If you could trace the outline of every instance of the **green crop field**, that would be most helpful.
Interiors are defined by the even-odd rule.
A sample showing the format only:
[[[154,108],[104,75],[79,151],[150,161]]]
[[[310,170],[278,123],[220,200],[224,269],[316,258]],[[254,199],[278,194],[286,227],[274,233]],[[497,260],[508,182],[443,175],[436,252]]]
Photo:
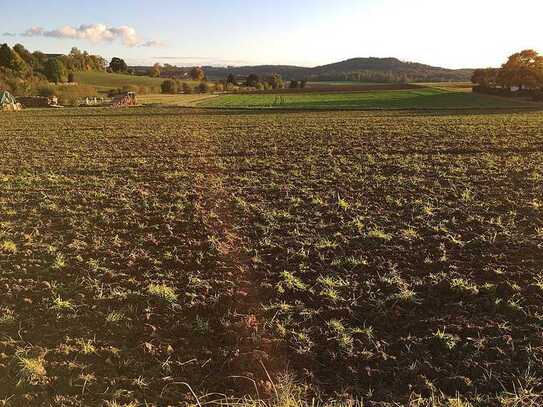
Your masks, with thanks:
[[[543,112],[476,112],[259,112],[147,107],[128,109],[58,109],[0,113],[0,288],[0,404],[6,406],[203,406],[215,400],[250,396],[292,407],[295,400],[359,400],[368,406],[541,406],[543,390]],[[405,106],[406,100],[419,100],[422,107],[434,104],[425,100],[475,104],[476,97],[429,91],[400,94],[387,104],[381,96],[348,96],[349,106]],[[222,101],[262,100],[261,96],[226,96]],[[246,401],[236,405],[267,406]]]
[[[173,106],[186,107],[193,106],[197,103],[207,99],[217,97],[216,95],[208,94],[172,94],[174,95],[166,94],[152,94],[148,95],[138,95],[138,103],[142,105],[152,105]]]
[[[354,109],[409,109],[413,108],[434,109],[463,108],[508,108],[534,105],[531,103],[486,96],[484,95],[433,88],[420,88],[422,89],[383,91],[336,93],[323,93],[275,94],[257,94],[225,95],[215,99],[204,101],[198,104],[203,107],[238,108],[302,108],[327,109],[331,108]]]
[[[349,86],[358,85],[365,86],[380,85],[384,85],[387,83],[379,82],[375,82],[353,81],[311,81],[307,83],[307,85],[312,86],[326,85],[341,86]]]

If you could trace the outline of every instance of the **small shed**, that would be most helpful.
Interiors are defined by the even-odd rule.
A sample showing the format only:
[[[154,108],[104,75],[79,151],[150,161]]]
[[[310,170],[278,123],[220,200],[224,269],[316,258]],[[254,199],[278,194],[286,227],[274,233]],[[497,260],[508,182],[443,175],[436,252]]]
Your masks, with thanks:
[[[0,91],[0,110],[5,111],[14,111],[21,110],[21,106],[16,100],[9,92],[5,91]]]

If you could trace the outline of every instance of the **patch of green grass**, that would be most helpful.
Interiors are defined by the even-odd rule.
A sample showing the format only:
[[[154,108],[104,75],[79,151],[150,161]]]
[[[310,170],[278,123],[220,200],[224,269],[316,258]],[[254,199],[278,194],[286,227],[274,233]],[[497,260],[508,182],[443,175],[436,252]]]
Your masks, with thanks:
[[[139,76],[131,75],[102,72],[90,71],[88,72],[79,72],[75,74],[76,81],[82,84],[90,85],[100,89],[100,88],[105,89],[119,88],[130,85],[138,86],[159,87],[164,80],[161,78],[153,78],[145,76]]]
[[[45,367],[44,360],[41,358],[35,358],[24,356],[18,356],[19,376],[21,381],[31,384],[36,384],[43,383],[46,378],[47,373]]]
[[[74,310],[74,306],[72,302],[68,300],[64,300],[59,296],[55,298],[54,299],[52,308],[59,311],[69,311]]]
[[[9,240],[4,240],[0,245],[0,251],[1,251],[7,254],[15,254],[17,251],[17,247],[15,243],[13,241]]]
[[[150,284],[147,289],[148,294],[166,301],[167,302],[172,303],[176,301],[178,297],[173,288],[168,286],[164,284]]]
[[[197,103],[207,99],[216,97],[215,95],[209,94],[177,94],[173,95],[165,94],[151,94],[149,95],[142,95],[138,96],[138,103],[145,105],[155,105],[170,106],[189,107],[194,105]]]
[[[421,89],[386,91],[360,92],[328,93],[270,94],[253,94],[225,95],[212,99],[208,99],[198,103],[199,106],[206,107],[233,108],[307,108],[324,109],[328,108],[357,109],[408,109],[412,108],[439,109],[486,108],[513,108],[523,106],[522,102],[513,99],[497,98],[484,95],[433,88],[421,88]]]

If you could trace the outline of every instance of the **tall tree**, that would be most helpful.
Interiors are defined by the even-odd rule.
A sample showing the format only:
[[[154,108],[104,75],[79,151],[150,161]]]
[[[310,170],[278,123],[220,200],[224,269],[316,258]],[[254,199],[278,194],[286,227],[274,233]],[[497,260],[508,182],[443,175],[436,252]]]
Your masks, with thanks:
[[[197,81],[201,81],[205,80],[205,74],[204,70],[200,67],[193,67],[190,72],[190,76],[193,80]]]
[[[0,48],[0,67],[4,67],[13,71],[17,74],[23,76],[29,72],[29,68],[23,59],[13,50],[6,44],[3,44]]]
[[[149,72],[149,76],[157,78],[161,76],[161,68],[160,64],[156,63],[150,70]]]
[[[13,51],[14,51],[22,58],[29,68],[34,69],[35,67],[35,59],[33,55],[21,44],[17,44],[13,47]]]
[[[110,68],[112,72],[117,73],[123,73],[127,72],[128,68],[127,64],[126,63],[123,59],[117,57],[113,57],[109,65]]]
[[[66,82],[68,78],[68,72],[63,62],[58,58],[49,58],[46,62],[44,68],[44,73],[47,78],[50,82],[59,83]]]
[[[229,74],[226,80],[226,84],[231,84],[235,86],[237,86],[237,82],[235,77],[236,76],[231,73],[232,74]]]
[[[495,87],[496,85],[499,73],[499,69],[491,68],[485,69],[478,69],[474,71],[471,79],[472,83],[476,84],[481,87],[486,88]]]
[[[282,77],[278,74],[274,74],[267,78],[266,77],[266,82],[270,85],[272,89],[280,89],[284,87],[284,83]]]
[[[178,93],[180,87],[178,82],[172,79],[168,79],[161,83],[161,90],[163,94],[173,94]]]
[[[543,56],[540,56],[535,50],[525,50],[511,55],[506,63],[502,67],[498,76],[498,82],[502,85],[509,88],[516,85],[521,90],[527,88],[539,88],[543,87]]]
[[[291,80],[289,86],[290,89],[295,89],[299,88],[299,82],[296,80]]]
[[[256,87],[260,80],[259,76],[255,74],[249,74],[246,80],[246,85],[250,87]]]

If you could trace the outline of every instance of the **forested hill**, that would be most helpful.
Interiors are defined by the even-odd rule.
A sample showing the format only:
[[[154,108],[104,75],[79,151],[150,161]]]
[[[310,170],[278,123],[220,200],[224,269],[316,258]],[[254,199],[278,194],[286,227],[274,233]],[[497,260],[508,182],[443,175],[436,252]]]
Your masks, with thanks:
[[[235,67],[222,68],[212,67],[205,67],[206,75],[212,79],[221,79],[231,74],[242,76],[253,74],[264,76],[275,74],[281,75],[283,79],[334,80],[355,80],[381,82],[422,81],[469,81],[473,71],[469,69],[463,69],[457,70],[431,66],[418,63],[405,62],[395,58],[355,58],[327,65],[310,68],[284,65],[270,65]]]

